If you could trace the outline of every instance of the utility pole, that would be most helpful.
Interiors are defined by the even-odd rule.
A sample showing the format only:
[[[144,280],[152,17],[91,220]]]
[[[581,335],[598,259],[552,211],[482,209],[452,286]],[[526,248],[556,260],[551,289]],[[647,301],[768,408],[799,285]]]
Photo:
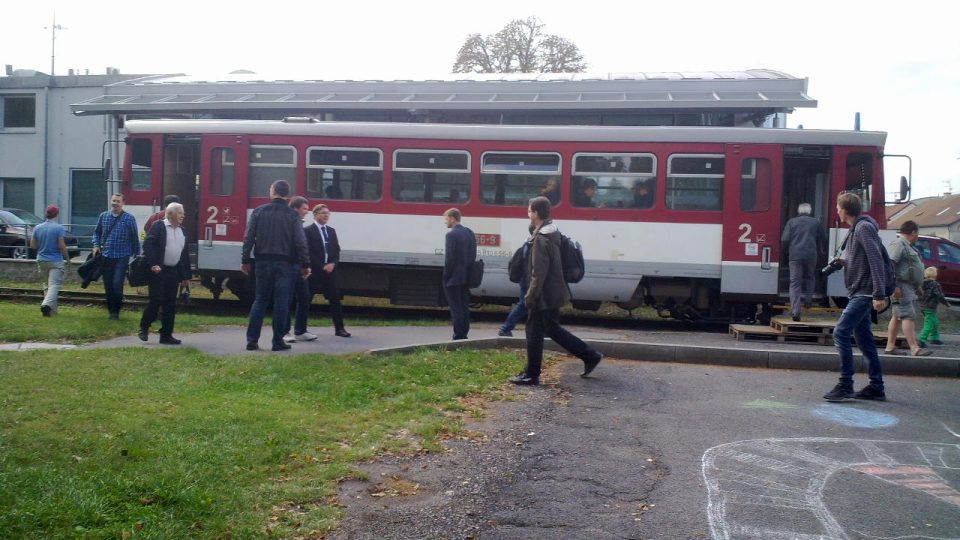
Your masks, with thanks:
[[[50,75],[53,76],[55,75],[55,43],[57,30],[64,30],[69,29],[57,24],[56,21],[56,16],[54,11],[52,25],[48,28],[51,29],[51,66]],[[44,27],[45,30],[49,27]]]

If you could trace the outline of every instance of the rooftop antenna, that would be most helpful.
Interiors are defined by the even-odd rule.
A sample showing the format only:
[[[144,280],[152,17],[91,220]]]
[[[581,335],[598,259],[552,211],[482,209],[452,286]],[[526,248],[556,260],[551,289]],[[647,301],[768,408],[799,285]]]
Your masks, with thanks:
[[[51,29],[51,66],[50,75],[53,76],[55,75],[55,43],[57,30],[67,30],[68,28],[61,26],[56,23],[56,16],[54,11],[52,25],[49,27],[44,27],[44,29]]]

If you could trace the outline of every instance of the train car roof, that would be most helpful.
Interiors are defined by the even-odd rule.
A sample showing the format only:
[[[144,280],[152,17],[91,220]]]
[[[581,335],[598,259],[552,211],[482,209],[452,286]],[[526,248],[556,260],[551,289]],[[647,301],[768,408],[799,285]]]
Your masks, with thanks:
[[[883,147],[887,135],[883,132],[762,128],[652,126],[648,127],[479,125],[406,123],[286,121],[254,120],[128,120],[124,127],[129,134],[168,134],[279,135],[392,138],[401,139],[433,139],[597,142],[771,143],[790,144],[844,145]]]

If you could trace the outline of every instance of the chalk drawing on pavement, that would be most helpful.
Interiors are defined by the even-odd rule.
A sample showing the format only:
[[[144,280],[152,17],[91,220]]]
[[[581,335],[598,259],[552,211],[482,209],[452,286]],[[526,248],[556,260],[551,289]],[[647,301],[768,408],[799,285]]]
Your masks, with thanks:
[[[813,409],[813,415],[840,424],[853,427],[868,428],[873,429],[889,427],[896,425],[899,421],[898,417],[884,413],[876,412],[838,404],[822,404]]]
[[[708,491],[707,513],[713,538],[719,540],[769,539],[774,540],[850,540],[860,538],[926,538],[940,540],[960,540],[960,494],[955,487],[960,476],[960,445],[934,443],[828,438],[797,438],[740,441],[717,446],[706,451],[702,459],[702,472]],[[854,486],[866,485],[869,480],[859,475],[865,475],[878,485],[889,485],[899,503],[937,509],[933,514],[939,517],[922,532],[905,527],[880,533],[863,530],[853,522],[849,534],[841,520],[855,512],[828,508],[826,488],[832,477],[839,473],[856,475]],[[879,504],[873,498],[874,492],[860,493],[855,486],[854,491],[871,504]],[[847,504],[846,497],[833,497],[834,504]],[[886,508],[878,508],[877,512],[888,512]]]

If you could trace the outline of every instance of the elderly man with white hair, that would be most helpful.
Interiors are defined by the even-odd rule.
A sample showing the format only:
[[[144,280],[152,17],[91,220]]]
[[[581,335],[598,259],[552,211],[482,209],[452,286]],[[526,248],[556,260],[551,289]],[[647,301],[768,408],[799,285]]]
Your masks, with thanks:
[[[148,279],[149,302],[142,315],[138,337],[143,341],[147,341],[151,324],[157,319],[160,312],[161,326],[159,332],[159,344],[179,345],[181,341],[173,337],[176,303],[179,284],[187,285],[192,273],[190,265],[186,236],[182,226],[185,214],[183,206],[179,203],[170,203],[165,210],[166,219],[156,222],[151,226],[144,243],[143,253],[149,270]]]
[[[817,219],[811,217],[811,205],[807,203],[801,203],[798,208],[799,215],[787,221],[781,237],[782,242],[781,246],[787,250],[789,261],[790,283],[790,308],[792,319],[799,322],[801,318],[801,296],[803,296],[802,306],[808,308],[812,305],[812,295],[814,287],[818,255],[820,251],[825,252],[828,240],[827,234]]]

